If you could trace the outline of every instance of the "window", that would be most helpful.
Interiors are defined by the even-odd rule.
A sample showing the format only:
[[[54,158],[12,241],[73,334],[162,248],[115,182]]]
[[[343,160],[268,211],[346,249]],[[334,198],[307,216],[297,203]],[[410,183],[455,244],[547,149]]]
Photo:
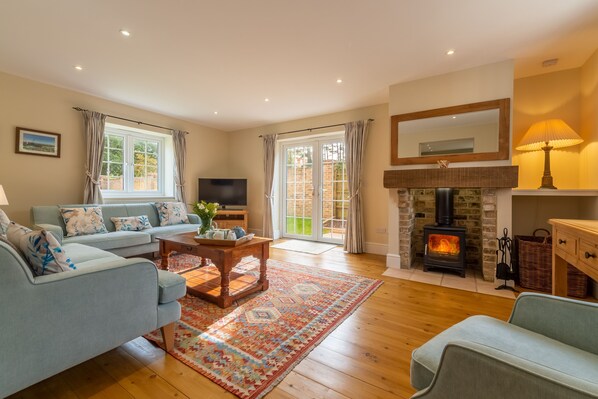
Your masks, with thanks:
[[[171,136],[129,127],[107,124],[105,130],[105,140],[100,185],[103,195],[109,198],[122,197],[158,197],[171,196],[173,192],[173,178],[174,170],[172,140]]]

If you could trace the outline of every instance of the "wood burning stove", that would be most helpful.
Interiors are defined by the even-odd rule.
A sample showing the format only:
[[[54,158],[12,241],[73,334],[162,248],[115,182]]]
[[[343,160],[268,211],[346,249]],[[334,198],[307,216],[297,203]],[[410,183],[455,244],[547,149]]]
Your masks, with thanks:
[[[465,275],[466,228],[462,227],[452,226],[454,213],[453,200],[453,188],[437,188],[435,193],[436,211],[436,223],[433,225],[428,225],[424,226],[424,271],[434,268],[441,268],[458,272],[463,278]]]

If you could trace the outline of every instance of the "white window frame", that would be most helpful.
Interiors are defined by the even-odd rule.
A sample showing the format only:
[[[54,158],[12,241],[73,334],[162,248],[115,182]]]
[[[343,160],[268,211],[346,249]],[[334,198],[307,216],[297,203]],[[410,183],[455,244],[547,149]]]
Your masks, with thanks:
[[[105,135],[117,135],[124,138],[124,151],[123,158],[125,159],[123,167],[124,185],[123,191],[115,190],[101,190],[103,197],[107,199],[115,198],[120,199],[128,199],[126,198],[138,199],[142,198],[149,199],[172,198],[174,195],[174,149],[171,135],[156,132],[137,128],[109,123],[106,123],[104,131]],[[154,191],[133,191],[134,169],[134,139],[147,140],[158,142],[158,190]]]

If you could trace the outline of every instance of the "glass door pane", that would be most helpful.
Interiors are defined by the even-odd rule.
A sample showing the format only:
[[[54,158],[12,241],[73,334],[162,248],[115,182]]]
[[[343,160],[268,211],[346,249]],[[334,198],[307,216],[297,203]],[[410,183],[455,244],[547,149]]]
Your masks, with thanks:
[[[284,219],[283,232],[285,236],[301,238],[314,238],[314,231],[312,227],[314,186],[313,181],[313,145],[295,145],[285,147],[284,154],[286,160],[285,165],[285,172]]]
[[[339,140],[320,144],[321,162],[320,172],[322,177],[319,179],[321,186],[321,216],[318,228],[319,240],[340,243],[344,240],[349,196],[346,169],[344,145],[344,141]]]

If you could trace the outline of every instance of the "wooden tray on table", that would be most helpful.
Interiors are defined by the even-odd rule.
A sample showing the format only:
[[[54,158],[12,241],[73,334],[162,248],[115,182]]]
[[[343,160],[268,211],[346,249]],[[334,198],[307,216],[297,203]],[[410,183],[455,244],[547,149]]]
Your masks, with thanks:
[[[236,240],[215,239],[201,238],[199,236],[195,236],[194,239],[197,243],[206,245],[225,246],[237,246],[249,241],[254,237],[254,234],[249,234]]]

